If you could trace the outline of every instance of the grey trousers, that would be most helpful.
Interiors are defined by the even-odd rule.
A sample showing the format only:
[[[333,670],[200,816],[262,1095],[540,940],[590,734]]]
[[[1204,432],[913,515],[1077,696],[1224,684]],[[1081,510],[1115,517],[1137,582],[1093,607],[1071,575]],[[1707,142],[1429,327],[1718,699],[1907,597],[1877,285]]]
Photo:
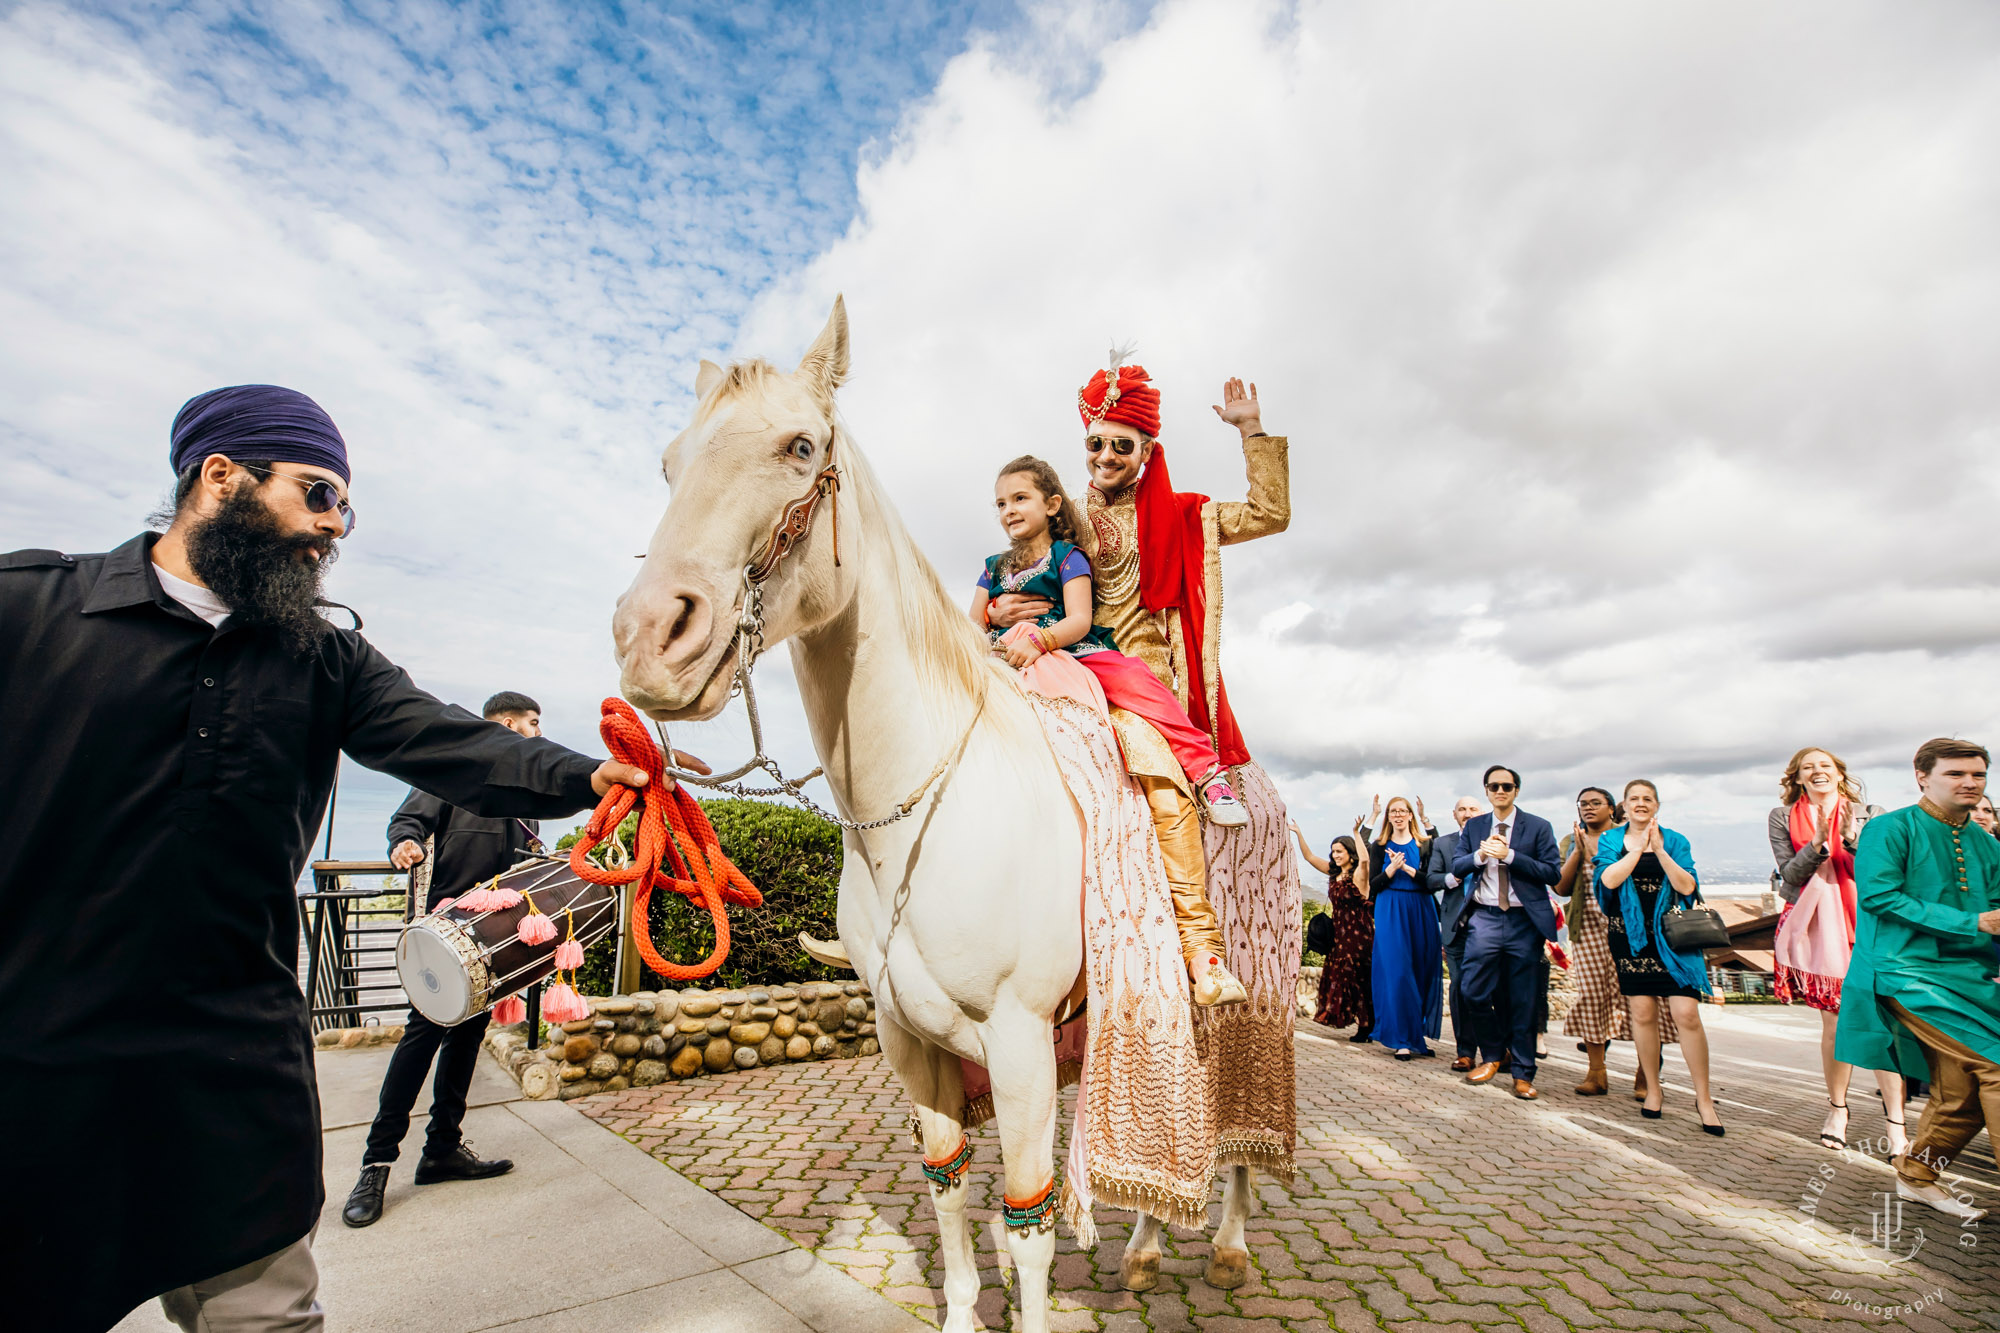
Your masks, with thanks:
[[[325,1316],[317,1299],[318,1275],[311,1248],[313,1232],[269,1256],[215,1277],[167,1292],[159,1298],[167,1319],[186,1333],[323,1333]]]

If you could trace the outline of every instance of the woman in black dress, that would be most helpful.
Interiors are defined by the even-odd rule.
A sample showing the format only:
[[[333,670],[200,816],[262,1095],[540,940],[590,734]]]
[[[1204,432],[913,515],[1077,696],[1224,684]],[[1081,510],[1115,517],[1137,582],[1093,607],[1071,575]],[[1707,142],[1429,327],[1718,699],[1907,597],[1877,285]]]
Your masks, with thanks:
[[[1699,884],[1690,847],[1684,836],[1658,824],[1658,790],[1646,780],[1627,783],[1623,798],[1627,822],[1600,835],[1594,869],[1600,904],[1605,914],[1607,938],[1621,992],[1629,1001],[1633,1037],[1648,1084],[1642,1115],[1660,1118],[1665,1090],[1660,1080],[1659,1009],[1667,1005],[1678,1033],[1680,1048],[1695,1087],[1698,1117],[1705,1132],[1719,1137],[1724,1131],[1711,1094],[1707,1043],[1699,1005],[1708,983],[1705,959],[1700,953],[1681,954],[1667,946],[1662,924],[1670,911],[1699,902]]]
[[[1351,1042],[1369,1041],[1373,1028],[1371,963],[1375,925],[1365,875],[1357,873],[1361,855],[1355,838],[1345,835],[1335,838],[1324,860],[1312,853],[1296,823],[1291,824],[1303,857],[1315,870],[1328,875],[1329,916],[1333,925],[1332,941],[1327,948],[1313,1021],[1336,1028],[1357,1024]]]

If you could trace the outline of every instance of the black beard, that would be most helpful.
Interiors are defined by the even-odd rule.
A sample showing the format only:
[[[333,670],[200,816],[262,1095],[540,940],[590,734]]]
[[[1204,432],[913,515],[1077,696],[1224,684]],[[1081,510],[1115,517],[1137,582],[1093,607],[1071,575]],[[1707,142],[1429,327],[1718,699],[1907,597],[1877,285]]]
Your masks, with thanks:
[[[331,627],[316,611],[327,567],[338,557],[332,540],[320,535],[288,534],[257,494],[256,488],[239,484],[211,517],[192,526],[186,537],[187,561],[204,584],[230,606],[234,622],[276,629],[295,656],[306,656]],[[301,558],[304,551],[314,552],[316,559]]]

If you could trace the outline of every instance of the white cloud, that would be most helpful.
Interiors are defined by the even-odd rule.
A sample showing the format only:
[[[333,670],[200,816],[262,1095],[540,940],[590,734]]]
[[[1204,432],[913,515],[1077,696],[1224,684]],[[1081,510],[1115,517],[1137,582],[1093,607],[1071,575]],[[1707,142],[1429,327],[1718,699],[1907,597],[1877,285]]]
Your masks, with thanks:
[[[775,48],[826,41],[767,26],[725,51],[706,31],[585,34],[552,12],[510,12],[503,23],[410,5],[388,20],[278,7],[259,15],[268,43],[198,6],[115,25],[42,3],[0,17],[0,543],[100,548],[127,536],[163,485],[166,420],[186,395],[217,383],[271,378],[319,396],[353,442],[363,525],[334,578],[381,644],[431,686],[465,699],[504,684],[543,690],[562,739],[588,745],[595,698],[611,689],[607,613],[658,513],[655,453],[686,419],[693,357],[720,348],[795,357],[844,289],[856,337],[846,414],[946,577],[968,580],[999,536],[981,530],[993,466],[1031,448],[1080,480],[1072,393],[1112,341],[1134,338],[1164,391],[1175,476],[1183,488],[1242,494],[1234,436],[1207,413],[1226,374],[1258,379],[1271,428],[1293,436],[1293,530],[1229,552],[1227,667],[1245,727],[1316,835],[1345,824],[1373,790],[1417,789],[1440,813],[1489,756],[1521,764],[1548,814],[1581,782],[1664,776],[1670,814],[1748,866],[1777,765],[1803,739],[1844,747],[1892,801],[1905,798],[1904,755],[1934,731],[1998,738],[1994,512],[2000,349],[1999,12],[1979,3],[1396,6],[1174,0],[1145,20],[1123,5],[1049,7],[1031,31],[975,44],[861,161],[858,216],[824,252],[849,148],[815,143],[819,119],[904,87],[871,67],[770,80],[796,142],[775,156],[714,117]],[[789,761],[808,767],[780,655],[765,667],[774,732]],[[718,754],[741,748],[740,720],[693,733]]]
[[[1244,491],[1234,438],[1206,412],[1226,374],[1259,379],[1271,428],[1292,435],[1294,522],[1289,533],[1229,552],[1226,669],[1251,741],[1323,833],[1380,787],[1418,785],[1439,809],[1492,758],[1521,764],[1542,807],[1560,818],[1576,785],[1667,774],[1670,815],[1717,830],[1719,853],[1751,867],[1778,766],[1808,739],[1848,750],[1890,800],[1907,799],[1906,756],[1924,736],[1952,730],[2000,740],[1992,446],[2000,436],[2000,74],[1989,60],[2000,14],[1969,3],[1898,12],[1867,5],[1263,6],[1184,0],[1100,52],[1101,77],[1074,98],[1055,96],[1034,42],[969,51],[860,177],[861,215],[841,242],[761,299],[739,343],[746,351],[797,349],[844,289],[856,334],[847,414],[941,568],[969,573],[998,537],[967,529],[1001,460],[1029,448],[1081,481],[1073,392],[1113,339],[1133,338],[1162,388],[1177,483],[1225,497]]]

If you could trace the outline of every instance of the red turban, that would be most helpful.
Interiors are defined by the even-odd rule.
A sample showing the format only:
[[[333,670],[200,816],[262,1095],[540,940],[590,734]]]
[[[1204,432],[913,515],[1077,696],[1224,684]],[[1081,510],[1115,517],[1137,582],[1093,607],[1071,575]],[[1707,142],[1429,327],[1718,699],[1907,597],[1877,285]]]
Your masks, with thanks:
[[[1143,366],[1127,365],[1097,372],[1078,393],[1078,411],[1086,427],[1109,421],[1130,426],[1150,437],[1157,437],[1160,429],[1160,396]]]

